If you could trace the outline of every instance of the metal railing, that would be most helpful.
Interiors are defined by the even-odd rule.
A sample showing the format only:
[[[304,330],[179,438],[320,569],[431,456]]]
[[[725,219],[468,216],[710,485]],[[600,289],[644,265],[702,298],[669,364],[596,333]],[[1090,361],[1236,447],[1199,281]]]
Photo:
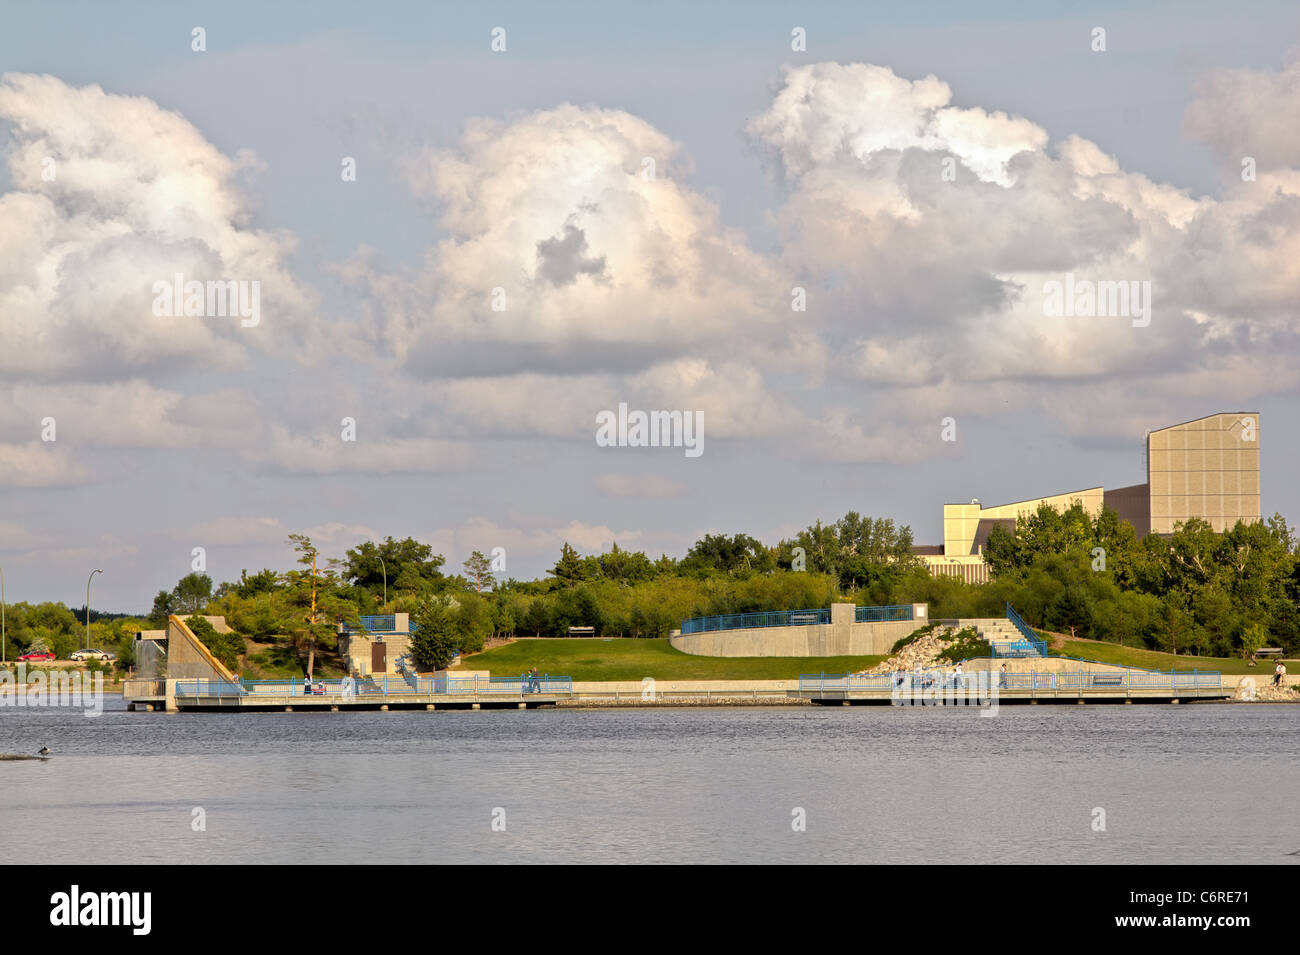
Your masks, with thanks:
[[[395,615],[361,615],[359,619],[359,624],[355,625],[346,621],[341,624],[342,632],[351,633],[363,631],[373,633],[390,633],[395,632]]]
[[[149,698],[154,697],[161,698],[165,696],[165,680],[128,679],[123,681],[122,688],[124,698]]]
[[[271,698],[346,699],[449,695],[506,696],[526,697],[530,694],[571,696],[573,692],[572,677],[540,675],[535,681],[529,676],[509,677],[408,677],[390,676],[315,680],[309,684],[296,680],[243,681],[238,683],[218,680],[179,681],[175,691],[178,697],[203,698]]]
[[[1222,677],[1220,671],[1098,671],[1008,672],[973,670],[965,672],[960,678],[960,686],[995,686],[1000,689],[1042,692],[1096,690],[1158,691],[1222,689]],[[890,691],[899,686],[911,688],[950,688],[954,686],[954,676],[949,669],[934,668],[918,671],[897,671],[879,674],[802,674],[799,678],[799,692],[835,692]]]
[[[990,643],[992,656],[997,658],[1045,657],[1045,643],[1041,641],[1031,642],[1024,640],[1016,641],[999,641]]]
[[[683,635],[696,633],[738,629],[826,624],[830,624],[830,609],[815,609],[773,612],[762,612],[718,615],[691,619],[682,621],[681,631]]]
[[[913,606],[907,605],[871,606],[859,606],[855,608],[855,622],[879,622],[908,621],[914,619]]]
[[[1005,607],[1005,614],[1007,619],[1014,624],[1024,637],[1025,641],[1032,649],[1037,651],[1037,656],[1047,657],[1047,646],[1045,641],[1041,640],[1035,632],[1025,622],[1007,601]],[[998,656],[996,650],[993,655]]]
[[[242,684],[223,680],[197,679],[190,681],[178,681],[176,687],[176,696],[231,698],[246,696],[246,690]]]

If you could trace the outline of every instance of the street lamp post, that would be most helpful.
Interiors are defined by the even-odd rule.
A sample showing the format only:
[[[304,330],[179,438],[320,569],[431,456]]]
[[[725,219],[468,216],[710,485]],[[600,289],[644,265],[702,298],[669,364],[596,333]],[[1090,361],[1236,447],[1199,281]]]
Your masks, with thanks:
[[[94,575],[103,573],[103,569],[94,569],[88,577],[87,585],[86,600],[86,641],[84,649],[89,649],[90,635],[90,619],[89,615],[90,609],[90,585]]]
[[[5,611],[4,578],[3,569],[0,567],[0,663],[7,662],[6,649],[5,622]]]
[[[386,565],[381,555],[378,559],[379,559],[383,573],[383,600],[384,608],[386,609],[387,600],[386,585]]]

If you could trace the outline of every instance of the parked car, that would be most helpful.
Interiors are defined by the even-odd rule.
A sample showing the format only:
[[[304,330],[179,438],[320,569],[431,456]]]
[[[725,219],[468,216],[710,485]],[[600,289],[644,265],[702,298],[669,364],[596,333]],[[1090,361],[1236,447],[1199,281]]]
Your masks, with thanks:
[[[18,657],[19,662],[24,662],[53,661],[55,658],[55,653],[48,651],[33,651]]]
[[[97,660],[103,662],[113,662],[117,659],[115,654],[97,649],[84,649],[73,652],[68,659],[79,662],[90,660]]]

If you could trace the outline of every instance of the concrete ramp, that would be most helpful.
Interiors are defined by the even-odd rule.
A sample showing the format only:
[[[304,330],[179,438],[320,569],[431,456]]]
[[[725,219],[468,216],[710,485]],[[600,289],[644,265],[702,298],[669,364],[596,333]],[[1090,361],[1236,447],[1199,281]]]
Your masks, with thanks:
[[[233,628],[229,626],[224,616],[217,616],[199,615],[210,624],[217,633],[225,634],[234,632]]]
[[[237,679],[210,651],[178,615],[170,615],[168,621],[167,679],[172,680],[219,680],[234,683]]]

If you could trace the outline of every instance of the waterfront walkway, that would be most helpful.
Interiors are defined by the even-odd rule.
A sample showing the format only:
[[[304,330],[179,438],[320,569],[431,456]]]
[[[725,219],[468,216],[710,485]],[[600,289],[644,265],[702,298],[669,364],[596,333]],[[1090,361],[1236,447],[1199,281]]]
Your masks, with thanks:
[[[570,677],[540,676],[535,685],[526,677],[441,677],[388,677],[313,681],[309,691],[302,681],[268,681],[176,680],[169,694],[165,681],[139,681],[141,686],[124,689],[124,697],[130,709],[221,710],[337,711],[347,709],[412,709],[509,707],[520,709],[555,703],[574,696]]]
[[[1224,685],[1219,671],[1160,672],[1133,670],[1023,671],[1003,673],[985,670],[969,670],[957,681],[947,669],[904,673],[866,674],[802,674],[796,694],[815,703],[832,704],[978,705],[1027,703],[1146,702],[1174,703],[1203,699],[1231,699],[1235,692]]]

